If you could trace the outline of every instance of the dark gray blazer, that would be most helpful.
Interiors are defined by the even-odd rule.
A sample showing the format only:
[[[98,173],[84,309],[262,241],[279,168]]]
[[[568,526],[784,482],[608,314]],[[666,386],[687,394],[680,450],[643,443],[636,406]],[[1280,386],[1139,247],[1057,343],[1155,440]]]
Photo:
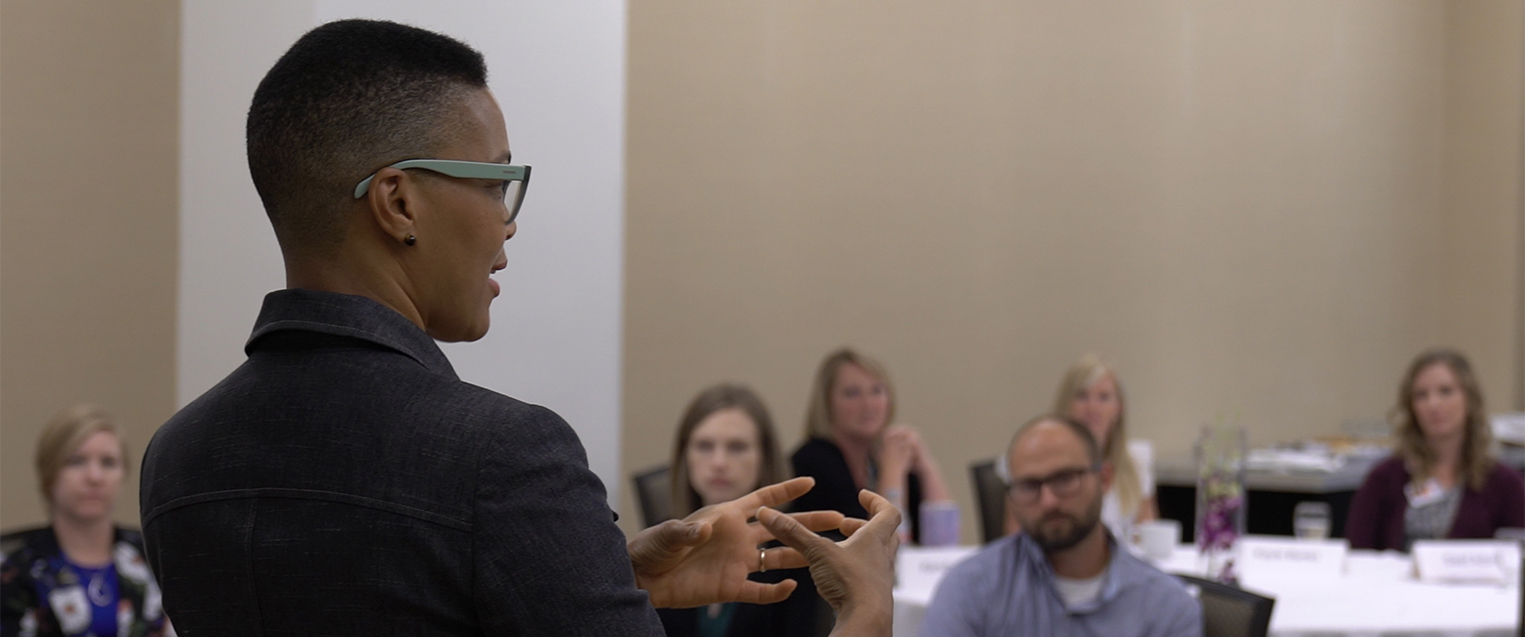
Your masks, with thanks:
[[[288,289],[267,295],[242,366],[171,419],[154,436],[142,464],[141,509],[148,559],[161,584],[167,614],[182,637],[270,635],[662,635],[662,627],[644,592],[636,588],[622,532],[614,525],[603,485],[588,468],[584,450],[572,429],[555,413],[461,381],[433,340],[400,314],[364,297]]]

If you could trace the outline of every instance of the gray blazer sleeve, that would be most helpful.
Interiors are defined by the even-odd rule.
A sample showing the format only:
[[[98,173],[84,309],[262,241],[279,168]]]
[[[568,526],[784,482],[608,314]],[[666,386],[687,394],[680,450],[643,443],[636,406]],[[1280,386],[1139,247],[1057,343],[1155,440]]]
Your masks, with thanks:
[[[541,407],[522,405],[511,416],[516,423],[511,435],[501,435],[486,455],[479,469],[473,532],[474,594],[485,634],[624,636],[663,636],[662,625],[645,592],[636,588],[623,534],[614,523],[603,484],[588,468],[585,451],[571,428],[556,414]]]

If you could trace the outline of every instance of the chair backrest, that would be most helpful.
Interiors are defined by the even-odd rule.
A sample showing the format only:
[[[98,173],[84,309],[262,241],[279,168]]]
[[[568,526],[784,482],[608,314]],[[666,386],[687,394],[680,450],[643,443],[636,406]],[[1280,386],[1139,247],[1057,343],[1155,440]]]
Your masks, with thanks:
[[[668,466],[662,465],[644,470],[633,475],[632,479],[641,510],[644,526],[649,527],[670,519],[678,518],[672,499],[671,482]]]
[[[1003,536],[1005,513],[1005,497],[1006,485],[996,471],[996,459],[972,463],[969,468],[981,522],[983,542],[988,543]]]
[[[1266,637],[1275,600],[1252,593],[1233,586],[1190,576],[1177,575],[1197,597],[1202,607],[1204,624],[1203,637]]]

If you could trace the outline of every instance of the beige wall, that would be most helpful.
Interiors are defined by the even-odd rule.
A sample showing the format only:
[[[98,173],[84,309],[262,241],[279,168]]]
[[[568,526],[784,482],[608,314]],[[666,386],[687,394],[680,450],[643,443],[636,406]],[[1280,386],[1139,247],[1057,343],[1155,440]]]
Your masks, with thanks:
[[[1517,0],[1457,1],[1447,6],[1446,153],[1441,219],[1447,230],[1444,239],[1448,260],[1443,264],[1447,287],[1443,302],[1450,315],[1439,324],[1434,341],[1453,343],[1471,354],[1492,409],[1525,411],[1525,371],[1518,366],[1525,355],[1525,296],[1525,244],[1525,207],[1521,207],[1522,149],[1522,27],[1525,23],[1525,4]]]
[[[697,389],[721,378],[751,382],[770,400],[786,440],[796,441],[810,373],[825,350],[849,342],[883,358],[896,374],[904,419],[925,429],[953,487],[969,508],[965,463],[994,453],[1013,423],[1046,407],[1061,369],[1083,351],[1101,351],[1119,363],[1129,387],[1134,428],[1169,453],[1185,451],[1194,426],[1219,414],[1236,415],[1261,442],[1332,430],[1342,419],[1377,417],[1387,408],[1401,365],[1422,345],[1454,342],[1473,355],[1495,408],[1525,393],[1525,378],[1510,362],[1521,348],[1520,303],[1520,0],[1219,3],[1137,1],[967,4],[634,2],[631,7],[624,403],[625,473],[664,459],[678,412]],[[29,459],[37,429],[56,408],[84,399],[104,404],[126,421],[135,454],[173,409],[179,3],[88,4],[6,0],[0,17],[0,433],[0,529],[41,521]],[[135,519],[136,483],[129,480],[118,514]]]
[[[675,422],[687,400],[706,384],[726,379],[750,382],[766,396],[791,448],[797,441],[810,374],[824,352],[845,343],[882,357],[896,377],[902,418],[922,428],[965,510],[965,540],[975,538],[966,464],[996,454],[1016,423],[1047,408],[1062,370],[1083,352],[1100,352],[1117,362],[1128,388],[1133,434],[1155,440],[1160,455],[1187,454],[1196,426],[1221,416],[1242,422],[1258,444],[1335,431],[1345,419],[1381,417],[1391,404],[1403,365],[1425,345],[1453,342],[1471,352],[1498,407],[1522,381],[1511,360],[1521,346],[1516,315],[1520,158],[1520,1],[1028,1],[997,3],[785,2],[635,2],[631,3],[623,458],[628,472],[666,459]],[[635,510],[627,499],[623,519],[634,529]]]
[[[45,521],[31,466],[36,434],[54,411],[76,402],[94,402],[108,409],[125,425],[133,462],[116,514],[121,521],[137,525],[136,463],[152,431],[173,412],[177,227],[178,1],[168,0],[119,3],[6,0],[0,12],[0,222],[0,457],[0,529]]]

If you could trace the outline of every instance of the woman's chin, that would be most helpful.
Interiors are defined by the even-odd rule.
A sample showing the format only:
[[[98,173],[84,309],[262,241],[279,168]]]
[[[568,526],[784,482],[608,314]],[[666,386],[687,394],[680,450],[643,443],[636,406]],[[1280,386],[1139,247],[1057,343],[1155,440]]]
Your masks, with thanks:
[[[110,520],[113,511],[109,508],[91,507],[82,507],[68,511],[62,511],[57,514],[57,517],[63,517],[76,524],[86,524],[97,523],[103,520]]]
[[[844,428],[844,432],[849,437],[855,440],[866,442],[871,442],[875,440],[884,432],[885,428],[883,425],[875,424],[862,424]]]
[[[709,493],[701,493],[700,498],[705,506],[720,504],[738,499],[747,494],[747,492],[714,491]]]

